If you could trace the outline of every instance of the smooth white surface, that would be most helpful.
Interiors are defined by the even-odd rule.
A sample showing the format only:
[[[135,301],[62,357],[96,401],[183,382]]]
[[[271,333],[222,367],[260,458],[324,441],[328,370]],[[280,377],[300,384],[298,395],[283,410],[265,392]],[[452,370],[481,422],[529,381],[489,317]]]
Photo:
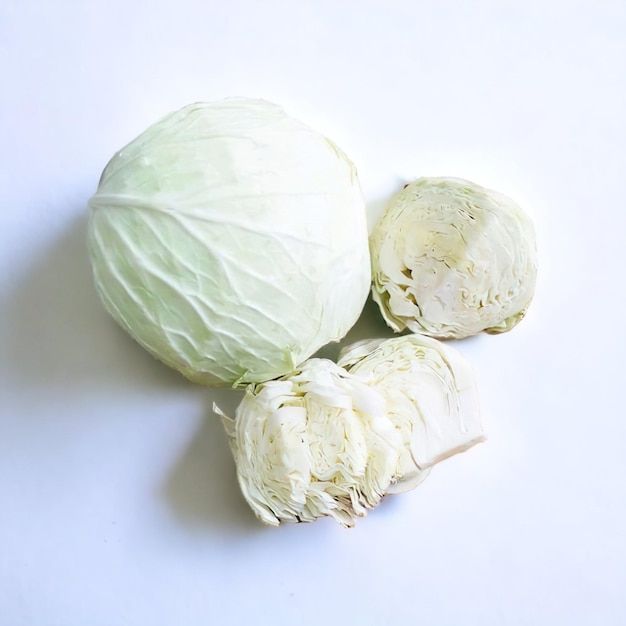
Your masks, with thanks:
[[[0,285],[1,293],[0,452],[0,623],[12,626],[262,624],[609,625],[626,624],[626,475],[624,394],[624,193],[626,126],[626,5],[622,2],[400,2],[130,1],[86,2],[5,0],[0,7]],[[479,377],[487,442],[438,466],[417,490],[390,499],[350,531],[328,521],[269,529],[256,522],[238,492],[224,432],[209,410],[213,400],[232,413],[239,394],[198,388],[145,355],[106,315],[93,290],[85,247],[86,203],[109,156],[159,117],[191,101],[217,99],[234,94],[266,97],[332,137],[357,164],[372,222],[401,183],[418,175],[458,175],[508,194],[529,211],[537,226],[541,271],[536,297],[527,318],[507,336],[480,336],[454,345],[472,360]],[[385,332],[375,309],[370,306],[352,338]]]

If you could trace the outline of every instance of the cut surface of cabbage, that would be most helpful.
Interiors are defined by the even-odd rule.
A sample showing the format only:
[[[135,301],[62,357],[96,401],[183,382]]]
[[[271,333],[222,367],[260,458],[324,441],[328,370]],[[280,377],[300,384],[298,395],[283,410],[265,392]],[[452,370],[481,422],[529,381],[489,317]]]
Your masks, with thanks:
[[[338,364],[381,395],[385,402],[385,412],[403,438],[399,474],[402,478],[392,487],[395,492],[412,489],[414,475],[419,482],[423,471],[451,456],[465,451],[485,439],[480,413],[476,376],[472,367],[462,354],[443,342],[419,334],[410,334],[395,338],[364,340],[342,349]]]
[[[403,439],[385,413],[384,400],[377,392],[329,360],[313,358],[306,361],[297,371],[280,379],[249,387],[232,420],[222,414],[223,423],[229,435],[239,482],[243,495],[258,518],[267,524],[277,525],[281,522],[309,522],[328,515],[345,526],[353,526],[356,519],[378,504],[398,476],[399,466],[398,449]]]
[[[384,340],[368,340],[348,346],[343,352],[338,365],[326,359],[309,359],[296,371],[277,380],[249,386],[232,420],[215,407],[228,433],[242,493],[257,517],[267,524],[276,525],[282,522],[309,522],[328,515],[347,527],[379,504],[384,496],[413,489],[425,479],[435,464],[484,440],[473,370],[460,353],[436,340],[423,336],[413,335]]]
[[[397,332],[407,329],[439,338],[462,338],[482,332],[499,333],[510,330],[522,319],[533,297],[537,272],[535,233],[533,225],[527,214],[507,196],[462,179],[440,177],[416,179],[392,198],[370,236],[373,281],[372,294],[389,326]]]

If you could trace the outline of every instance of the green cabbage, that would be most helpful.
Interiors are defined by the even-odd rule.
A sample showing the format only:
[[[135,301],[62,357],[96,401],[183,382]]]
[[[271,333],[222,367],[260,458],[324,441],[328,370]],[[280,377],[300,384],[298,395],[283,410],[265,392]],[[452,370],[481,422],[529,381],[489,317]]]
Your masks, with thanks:
[[[479,411],[475,377],[472,368],[460,353],[434,339],[418,335],[409,335],[386,340],[378,339],[359,342],[343,349],[338,365],[326,359],[310,358],[294,372],[277,380],[249,386],[233,420],[214,407],[223,420],[236,464],[238,480],[244,497],[258,518],[268,524],[277,525],[281,522],[308,522],[328,515],[347,527],[379,504],[385,495],[411,490],[427,477],[433,465],[484,440]]]
[[[236,412],[235,419],[228,418],[216,407],[229,434],[239,482],[243,495],[259,519],[270,525],[277,525],[281,522],[308,522],[328,515],[346,526],[353,526],[355,518],[365,516],[367,511],[377,505],[399,475],[398,449],[402,444],[402,438],[386,415],[384,400],[378,393],[329,360],[313,358],[306,361],[297,371],[280,379],[249,387]]]
[[[413,481],[421,482],[423,472],[442,460],[471,448],[485,438],[481,422],[476,377],[470,364],[458,351],[438,340],[417,334],[412,334],[394,338],[363,340],[341,350],[338,365],[379,393],[384,400],[386,414],[402,437],[403,445],[399,450],[400,458],[399,480],[393,491],[405,491],[413,487]]]
[[[530,219],[512,200],[501,194],[481,187],[468,181],[454,178],[420,178],[405,187],[390,201],[370,237],[373,280],[372,294],[389,326],[397,332],[407,329],[439,338],[462,338],[484,331],[494,333],[508,331],[522,319],[533,297],[536,279],[536,249],[534,228]]]
[[[106,309],[129,334],[156,357],[194,381],[207,385],[228,386],[264,381],[285,374],[328,342],[340,340],[357,320],[366,299],[371,279],[364,203],[353,164],[329,139],[285,114],[281,108],[266,101],[238,98],[210,104],[193,104],[167,116],[118,152],[105,167],[96,193],[90,200],[89,242],[95,284]]]

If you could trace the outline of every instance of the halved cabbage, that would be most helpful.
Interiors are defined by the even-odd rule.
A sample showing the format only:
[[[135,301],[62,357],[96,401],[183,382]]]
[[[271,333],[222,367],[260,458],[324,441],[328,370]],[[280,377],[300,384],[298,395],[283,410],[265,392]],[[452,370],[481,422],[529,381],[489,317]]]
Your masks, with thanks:
[[[443,178],[421,178],[409,184],[392,198],[370,236],[373,280],[372,294],[389,326],[397,332],[407,329],[439,338],[462,338],[482,332],[499,333],[510,330],[522,319],[533,297],[537,273],[535,235],[533,225],[527,214],[508,197],[462,179]]]

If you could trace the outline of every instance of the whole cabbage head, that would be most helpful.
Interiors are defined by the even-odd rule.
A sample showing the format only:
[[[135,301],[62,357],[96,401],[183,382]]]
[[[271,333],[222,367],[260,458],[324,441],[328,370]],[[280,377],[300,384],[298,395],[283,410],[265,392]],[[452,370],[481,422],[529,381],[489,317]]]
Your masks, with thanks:
[[[103,172],[96,194],[90,199],[91,215],[88,234],[95,286],[107,310],[131,336],[156,357],[195,382],[213,386],[234,386],[271,379],[290,371],[324,345],[342,338],[358,318],[366,299],[371,279],[364,203],[353,164],[337,146],[321,134],[289,116],[276,104],[256,99],[236,98],[209,104],[191,104],[165,117],[113,156]]]
[[[484,331],[496,334],[510,330],[522,319],[533,297],[537,273],[535,235],[533,225],[527,214],[508,197],[463,179],[443,178],[421,178],[409,184],[392,198],[370,236],[373,280],[372,294],[389,326],[398,332],[406,329],[440,338],[463,338]]]

